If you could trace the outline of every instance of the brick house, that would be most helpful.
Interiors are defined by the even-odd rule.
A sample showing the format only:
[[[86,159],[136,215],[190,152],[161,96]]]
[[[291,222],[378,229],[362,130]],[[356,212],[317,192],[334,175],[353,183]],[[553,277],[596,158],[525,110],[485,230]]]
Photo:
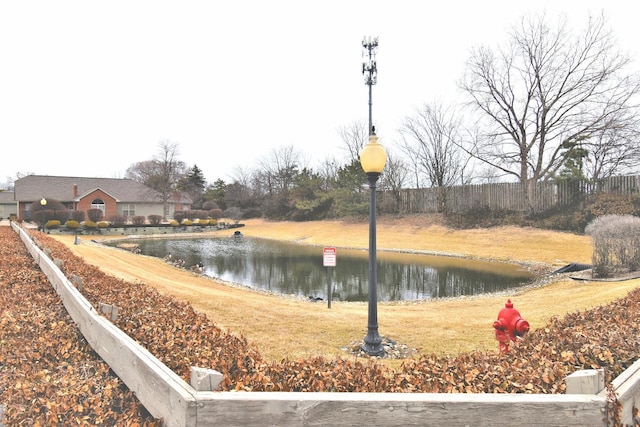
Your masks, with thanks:
[[[106,178],[70,177],[35,175],[29,175],[14,181],[14,202],[19,218],[30,219],[29,207],[34,202],[49,198],[57,200],[63,204],[71,211],[87,211],[91,209],[101,209],[106,219],[118,215],[127,217],[157,215],[163,216],[163,203],[160,193],[132,179]],[[177,194],[168,201],[167,211],[167,219],[172,218],[174,211],[190,210],[192,201],[186,194]]]

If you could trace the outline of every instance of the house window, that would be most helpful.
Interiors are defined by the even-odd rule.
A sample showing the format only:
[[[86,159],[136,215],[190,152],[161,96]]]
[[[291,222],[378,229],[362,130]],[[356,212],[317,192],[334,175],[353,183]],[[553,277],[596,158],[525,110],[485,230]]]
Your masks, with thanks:
[[[101,199],[94,199],[91,203],[91,209],[100,209],[102,212],[104,216],[105,213],[105,204],[103,200]]]
[[[128,216],[130,217],[135,216],[135,204],[123,204],[122,207],[122,215],[124,216]]]

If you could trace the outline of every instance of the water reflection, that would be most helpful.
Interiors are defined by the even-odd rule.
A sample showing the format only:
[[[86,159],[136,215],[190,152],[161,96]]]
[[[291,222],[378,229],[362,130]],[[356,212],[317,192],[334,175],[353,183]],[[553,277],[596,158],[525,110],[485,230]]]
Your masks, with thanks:
[[[322,247],[306,246],[264,239],[228,237],[230,238],[166,239],[135,240],[143,254],[162,258],[170,254],[173,259],[183,259],[186,267],[198,264],[204,265],[204,274],[220,279],[282,294],[318,297],[327,300],[329,282],[332,289],[332,299],[342,301],[368,301],[368,254],[366,250],[337,249],[337,267],[323,267]],[[378,301],[417,300],[494,292],[523,285],[532,279],[532,275],[518,266],[457,258],[400,253],[379,252],[377,257],[378,265]]]

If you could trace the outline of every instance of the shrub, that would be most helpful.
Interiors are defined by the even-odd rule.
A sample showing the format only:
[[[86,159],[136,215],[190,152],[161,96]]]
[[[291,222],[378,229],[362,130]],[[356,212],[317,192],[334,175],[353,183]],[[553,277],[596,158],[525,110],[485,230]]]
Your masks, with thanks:
[[[175,211],[173,215],[173,219],[178,222],[180,223],[182,222],[184,218],[186,218],[184,211]]]
[[[506,210],[492,210],[489,206],[483,205],[478,205],[474,208],[463,212],[447,212],[444,218],[447,225],[453,228],[467,229],[474,228],[487,228],[506,225],[523,225],[525,222],[523,213]]]
[[[106,221],[101,221],[97,223],[97,227],[103,229],[103,228],[107,228],[109,227],[109,223]]]
[[[160,224],[162,220],[162,216],[160,215],[149,215],[147,218],[148,220],[151,225],[158,225]]]
[[[103,213],[101,209],[89,209],[87,212],[87,216],[89,220],[95,223],[99,222],[103,217]]]
[[[579,233],[584,233],[585,228],[591,218],[588,218],[584,203],[581,202],[573,204],[557,206],[547,210],[533,214],[528,215],[526,219],[531,225],[545,229],[569,231]]]
[[[218,204],[214,201],[208,200],[203,203],[202,206],[203,209],[206,210],[218,209],[219,208]]]
[[[181,211],[182,213],[182,219],[186,218],[191,220],[200,219],[204,219],[208,218],[209,214],[209,212],[205,210],[190,210],[186,211]],[[178,220],[175,214],[174,215],[174,219]]]
[[[182,225],[189,226],[193,225],[193,221],[189,219],[185,219],[182,221]]]
[[[45,227],[45,228],[50,229],[56,229],[60,227],[61,223],[62,222],[56,219],[54,220],[50,220],[46,222]]]
[[[217,208],[213,208],[208,211],[208,215],[212,218],[217,220],[218,219],[222,218],[223,214],[223,212],[221,209]]]
[[[126,223],[126,216],[120,215],[114,215],[109,218],[109,220],[114,227],[123,227]]]
[[[69,210],[65,208],[61,209],[57,209],[53,211],[52,219],[58,220],[61,224],[65,222],[69,219],[70,215]]]
[[[587,208],[586,206],[587,215],[592,219],[605,215],[636,215],[640,214],[640,211],[637,206],[639,199],[638,195],[623,195],[611,193],[597,193],[588,198]]]
[[[75,220],[68,220],[65,224],[65,228],[72,230],[77,230],[80,226],[79,222]]]
[[[30,219],[38,223],[46,222],[49,220],[58,220],[62,223],[66,221],[69,217],[69,210],[64,204],[57,200],[49,198],[45,198],[46,202],[43,206],[40,200],[35,201],[29,205]]]
[[[175,220],[171,220],[169,223],[171,227],[176,227],[180,226],[180,223],[179,222]]]
[[[85,212],[83,211],[72,211],[71,214],[71,218],[77,222],[79,223],[85,220]]]
[[[138,226],[140,226],[144,224],[145,222],[145,217],[143,216],[133,216],[132,219],[132,224]]]
[[[207,220],[209,217],[209,212],[206,210],[198,210],[196,211],[195,212],[196,218],[200,219],[201,220]]]
[[[594,277],[611,277],[617,274],[640,269],[640,218],[629,215],[605,215],[595,219],[586,227],[585,232],[592,237],[594,245],[594,252],[592,258]]]
[[[225,212],[226,217],[227,217],[233,220],[237,223],[243,218],[243,211],[238,207],[232,207],[228,209]]]
[[[95,222],[91,220],[86,220],[83,225],[85,229],[95,229],[98,227],[96,222]]]

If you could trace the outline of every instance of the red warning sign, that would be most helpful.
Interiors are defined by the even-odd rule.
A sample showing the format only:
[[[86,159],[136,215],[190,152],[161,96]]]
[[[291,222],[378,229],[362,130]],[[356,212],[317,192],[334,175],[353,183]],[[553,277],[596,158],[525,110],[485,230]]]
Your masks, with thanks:
[[[323,252],[323,266],[328,267],[335,267],[336,265],[336,248],[334,247],[324,247]]]

